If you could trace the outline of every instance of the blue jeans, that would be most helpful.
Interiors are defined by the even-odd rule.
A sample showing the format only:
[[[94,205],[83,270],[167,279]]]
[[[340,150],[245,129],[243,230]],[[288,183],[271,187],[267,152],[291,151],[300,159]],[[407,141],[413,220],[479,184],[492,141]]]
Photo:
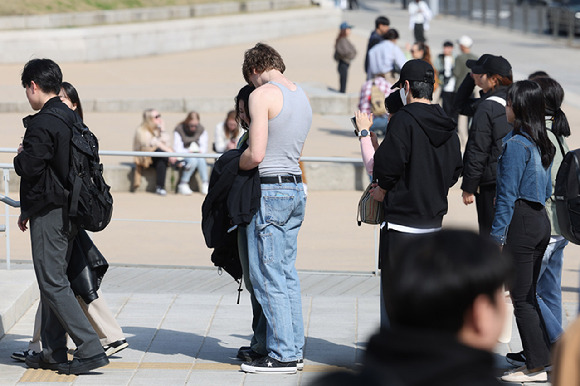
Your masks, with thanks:
[[[201,180],[205,183],[209,181],[208,175],[207,164],[205,158],[185,158],[185,166],[179,183],[189,183],[192,176],[196,169],[198,169]]]
[[[563,260],[563,251],[568,242],[565,238],[556,242],[549,244],[544,254],[536,290],[538,302],[546,327],[551,343],[555,342],[563,332],[562,323],[562,303],[561,280]]]
[[[252,321],[252,327],[253,335],[251,339],[250,346],[253,351],[262,355],[267,355],[266,346],[266,326],[267,326],[265,317],[260,304],[257,299],[250,279],[248,253],[248,244],[247,240],[246,227],[240,225],[238,228],[238,245],[239,257],[242,268],[244,285],[250,294],[253,316]]]
[[[297,250],[297,236],[304,218],[306,201],[302,183],[297,183],[261,184],[262,195],[260,208],[247,227],[249,271],[256,298],[261,305],[267,322],[266,348],[270,357],[285,362],[294,361],[303,358],[304,334],[300,285],[295,265]]]

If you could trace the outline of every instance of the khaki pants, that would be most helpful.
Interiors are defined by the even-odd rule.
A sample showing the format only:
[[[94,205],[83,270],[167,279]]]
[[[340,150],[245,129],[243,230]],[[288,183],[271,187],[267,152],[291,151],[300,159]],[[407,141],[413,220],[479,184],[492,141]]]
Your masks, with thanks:
[[[123,332],[109,308],[105,300],[101,291],[97,291],[99,297],[88,305],[79,296],[77,299],[86,316],[100,339],[102,346],[125,339]],[[39,305],[35,317],[32,340],[29,343],[28,349],[37,352],[42,352],[41,335],[41,311],[42,305],[39,301]],[[74,346],[69,338],[69,347]]]

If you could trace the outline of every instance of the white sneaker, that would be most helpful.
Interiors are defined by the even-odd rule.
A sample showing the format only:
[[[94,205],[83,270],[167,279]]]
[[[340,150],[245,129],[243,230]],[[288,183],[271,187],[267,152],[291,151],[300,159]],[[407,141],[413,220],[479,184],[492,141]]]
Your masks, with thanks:
[[[192,195],[193,191],[190,188],[188,183],[179,183],[177,189],[178,193],[182,195]]]
[[[203,182],[201,187],[200,192],[205,195],[207,195],[208,194],[209,184],[210,183],[204,182]]]
[[[167,194],[167,193],[165,189],[160,187],[157,187],[155,193],[161,196],[166,196]]]
[[[530,372],[525,366],[514,370],[510,372],[506,372],[501,378],[502,381],[509,382],[519,383],[530,382],[547,382],[548,379],[546,370],[544,369],[534,372]]]

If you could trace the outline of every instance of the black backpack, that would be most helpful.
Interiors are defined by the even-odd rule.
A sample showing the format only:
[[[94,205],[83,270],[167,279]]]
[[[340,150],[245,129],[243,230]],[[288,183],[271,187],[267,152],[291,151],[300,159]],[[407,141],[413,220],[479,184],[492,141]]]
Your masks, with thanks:
[[[556,208],[559,226],[562,234],[566,239],[575,244],[580,244],[580,148],[567,153],[564,157],[562,162],[558,170],[554,192],[556,203]]]
[[[61,119],[72,131],[70,147],[70,169],[68,177],[68,183],[72,190],[68,192],[68,206],[66,215],[80,227],[88,231],[97,232],[103,230],[111,221],[113,206],[113,200],[110,190],[103,177],[103,166],[100,162],[98,140],[94,135],[75,113],[75,121],[58,109],[51,108],[41,111]]]

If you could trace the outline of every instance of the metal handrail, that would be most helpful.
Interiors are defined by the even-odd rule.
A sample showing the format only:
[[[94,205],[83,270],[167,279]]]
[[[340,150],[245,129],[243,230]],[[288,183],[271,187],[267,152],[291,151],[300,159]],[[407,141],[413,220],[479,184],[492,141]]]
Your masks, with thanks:
[[[5,194],[0,196],[0,202],[5,202],[5,226],[4,230],[6,239],[6,263],[7,269],[10,269],[10,236],[9,207],[20,207],[20,202],[8,197],[9,189],[9,170],[14,169],[14,165],[10,163],[0,163],[0,168],[3,169],[4,183],[4,188]],[[98,153],[102,156],[116,156],[137,157],[141,156],[150,157],[171,157],[194,158],[208,158],[215,159],[219,158],[222,154],[210,153],[184,153],[125,151],[110,151],[102,150]],[[307,156],[301,158],[302,161],[309,162],[348,163],[353,164],[362,164],[361,158],[335,157],[323,157]],[[0,153],[17,153],[17,148],[0,148]],[[375,235],[375,260],[378,260],[378,242],[377,235]],[[126,218],[121,221],[129,221]],[[1,225],[0,226],[0,232],[2,232]]]

